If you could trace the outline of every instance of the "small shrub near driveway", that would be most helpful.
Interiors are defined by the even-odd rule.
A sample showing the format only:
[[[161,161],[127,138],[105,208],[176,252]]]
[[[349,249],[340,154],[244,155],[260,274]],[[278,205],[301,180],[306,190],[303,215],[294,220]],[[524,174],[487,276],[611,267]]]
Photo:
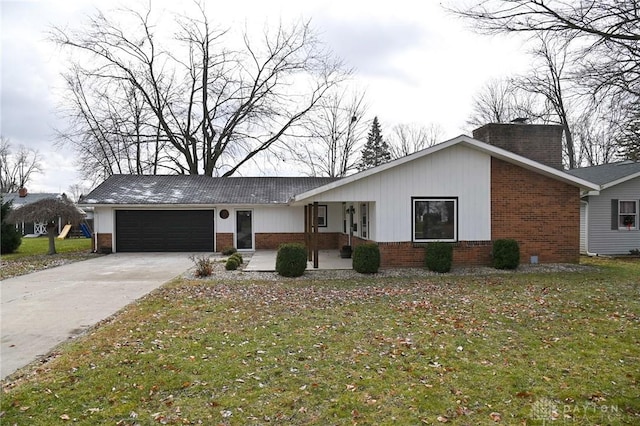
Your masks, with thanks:
[[[298,277],[303,275],[307,265],[307,252],[305,248],[302,244],[292,243],[282,244],[277,252],[276,263],[276,270],[281,276],[290,277]]]
[[[380,253],[378,245],[373,243],[365,243],[357,246],[353,253],[353,269],[357,272],[367,274],[376,273],[380,266]]]
[[[207,277],[212,275],[213,271],[213,264],[208,255],[203,255],[197,256],[193,255],[189,257],[194,263],[196,268],[194,274],[197,277]]]
[[[519,246],[516,240],[510,239],[501,239],[494,241],[492,250],[493,262],[493,266],[497,269],[515,269],[519,266],[520,258]]]
[[[450,271],[452,266],[453,248],[451,244],[440,242],[427,244],[425,259],[425,265],[429,270],[440,273],[445,273]]]

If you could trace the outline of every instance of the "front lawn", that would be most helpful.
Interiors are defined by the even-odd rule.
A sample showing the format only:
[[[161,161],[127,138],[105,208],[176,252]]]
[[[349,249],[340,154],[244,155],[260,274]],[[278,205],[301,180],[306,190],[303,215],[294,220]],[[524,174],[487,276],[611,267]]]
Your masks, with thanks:
[[[15,253],[7,254],[2,255],[3,260],[13,260],[25,257],[37,255],[46,255],[48,251],[48,236],[42,236],[35,238],[22,238],[22,242],[18,249]],[[57,239],[55,241],[56,250],[59,254],[72,252],[87,251],[91,249],[91,239],[87,238],[77,238]]]
[[[282,279],[276,282],[176,280],[131,306],[89,334],[61,348],[59,355],[13,382],[3,383],[2,424],[50,425],[63,423],[132,425],[137,424],[279,424],[312,425],[347,424],[406,425],[443,423],[461,425],[504,424],[638,424],[640,420],[640,262],[590,260],[597,268],[587,273],[505,274],[476,277],[451,275],[389,279],[363,278],[351,281]]]
[[[5,279],[15,276],[22,275],[48,268],[62,265],[67,263],[87,259],[98,255],[91,253],[91,239],[87,238],[70,238],[62,240],[57,239],[55,240],[57,254],[53,255],[47,255],[48,249],[48,237],[43,236],[35,238],[22,238],[22,242],[16,253],[6,254],[2,254],[0,261],[1,265],[0,274],[0,279]]]

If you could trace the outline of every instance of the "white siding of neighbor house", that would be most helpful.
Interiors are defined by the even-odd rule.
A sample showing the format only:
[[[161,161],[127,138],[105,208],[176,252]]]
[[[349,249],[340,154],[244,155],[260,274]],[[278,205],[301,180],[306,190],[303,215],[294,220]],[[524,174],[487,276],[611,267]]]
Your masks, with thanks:
[[[371,202],[370,207],[370,238],[377,241],[392,242],[412,241],[412,212],[411,197],[458,197],[458,240],[479,241],[491,239],[490,174],[491,170],[491,156],[465,146],[455,146],[404,164],[347,184],[320,194],[313,198],[321,203],[332,202],[353,201],[357,210],[359,202]]]
[[[629,250],[640,248],[640,230],[611,230],[611,199],[626,200],[636,200],[640,201],[640,177],[631,180],[601,191],[599,196],[589,196],[588,214],[588,232],[587,236],[588,252],[598,254],[608,255],[619,254],[629,254]]]

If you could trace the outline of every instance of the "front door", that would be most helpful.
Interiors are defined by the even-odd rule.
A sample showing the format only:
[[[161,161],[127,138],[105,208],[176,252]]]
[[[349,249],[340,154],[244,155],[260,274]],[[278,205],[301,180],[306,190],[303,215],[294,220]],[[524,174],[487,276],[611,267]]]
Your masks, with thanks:
[[[253,250],[253,241],[252,218],[252,210],[236,210],[236,248],[239,250]]]

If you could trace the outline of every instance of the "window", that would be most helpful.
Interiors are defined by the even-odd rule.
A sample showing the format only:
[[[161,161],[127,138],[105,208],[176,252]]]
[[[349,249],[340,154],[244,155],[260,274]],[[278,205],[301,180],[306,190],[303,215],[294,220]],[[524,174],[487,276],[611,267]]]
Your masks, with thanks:
[[[412,198],[413,224],[413,242],[426,242],[437,241],[452,242],[457,241],[457,198]]]
[[[361,237],[366,239],[367,237],[368,239],[368,204],[364,203],[361,206],[360,212],[361,216]]]
[[[638,229],[638,201],[628,201],[620,200],[618,206],[618,229],[624,229],[633,230]]]
[[[347,234],[347,210],[346,203],[343,202],[342,205],[342,209],[343,227],[343,233]]]
[[[318,227],[327,227],[327,205],[318,205]]]

